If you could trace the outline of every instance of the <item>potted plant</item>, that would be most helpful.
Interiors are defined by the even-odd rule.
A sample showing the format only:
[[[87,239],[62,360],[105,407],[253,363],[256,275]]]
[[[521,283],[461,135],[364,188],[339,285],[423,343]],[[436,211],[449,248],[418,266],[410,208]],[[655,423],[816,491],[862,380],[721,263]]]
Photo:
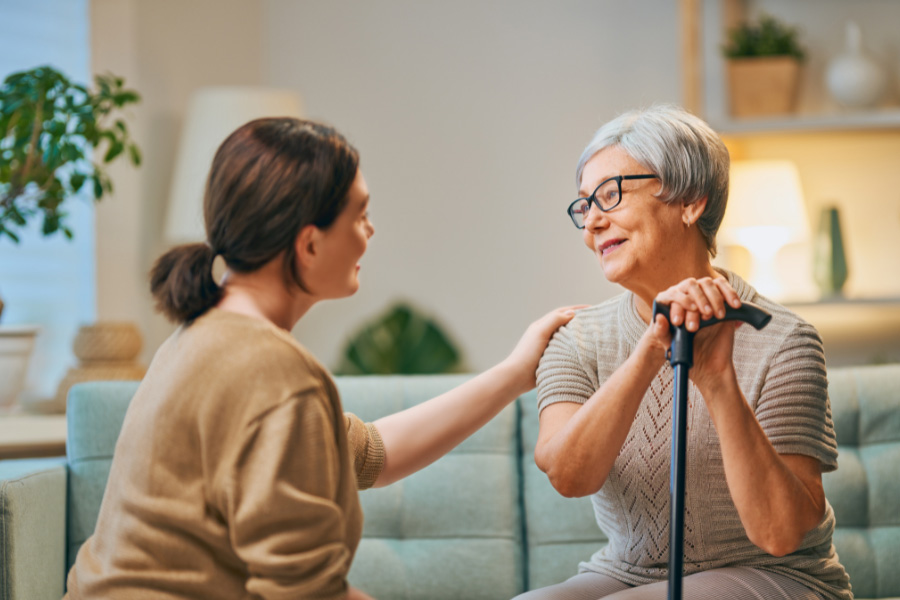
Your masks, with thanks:
[[[0,85],[0,237],[18,244],[20,232],[33,220],[39,219],[42,235],[61,234],[70,239],[75,235],[68,225],[65,205],[76,195],[97,200],[112,190],[112,183],[102,167],[123,155],[128,156],[133,164],[139,165],[141,158],[138,147],[131,140],[126,123],[117,115],[121,109],[140,100],[138,93],[124,88],[124,80],[109,74],[95,77],[96,90],[74,82],[48,65],[29,70],[10,74]],[[0,407],[13,403],[24,385],[25,372],[37,329],[29,326],[0,326]]]
[[[799,43],[796,29],[783,24],[771,16],[763,15],[758,23],[746,22],[729,31],[729,40],[722,50],[727,60],[727,71],[729,86],[729,105],[732,116],[743,117],[788,114],[795,110],[799,78],[804,52]]]
[[[410,305],[401,302],[393,305],[382,315],[360,328],[346,344],[341,361],[334,373],[341,375],[395,374],[428,374],[461,372],[460,352],[439,324]]]

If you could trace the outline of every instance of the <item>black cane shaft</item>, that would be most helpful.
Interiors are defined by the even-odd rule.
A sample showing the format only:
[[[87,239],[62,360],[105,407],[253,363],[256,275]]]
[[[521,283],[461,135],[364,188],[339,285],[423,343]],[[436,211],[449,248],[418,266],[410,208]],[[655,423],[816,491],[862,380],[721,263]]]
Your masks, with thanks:
[[[688,405],[688,366],[680,364],[674,366],[674,393],[672,449],[670,467],[670,539],[668,600],[682,600],[683,553],[684,539],[684,512]]]

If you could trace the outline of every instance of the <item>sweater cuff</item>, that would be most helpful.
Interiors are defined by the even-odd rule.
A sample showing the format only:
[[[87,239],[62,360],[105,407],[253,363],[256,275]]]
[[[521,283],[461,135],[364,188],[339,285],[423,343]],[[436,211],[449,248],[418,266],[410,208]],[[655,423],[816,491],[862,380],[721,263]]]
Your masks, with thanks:
[[[385,459],[385,451],[383,441],[376,427],[371,423],[363,423],[361,419],[351,413],[346,413],[349,445],[353,455],[358,489],[363,490],[372,487],[383,470]]]

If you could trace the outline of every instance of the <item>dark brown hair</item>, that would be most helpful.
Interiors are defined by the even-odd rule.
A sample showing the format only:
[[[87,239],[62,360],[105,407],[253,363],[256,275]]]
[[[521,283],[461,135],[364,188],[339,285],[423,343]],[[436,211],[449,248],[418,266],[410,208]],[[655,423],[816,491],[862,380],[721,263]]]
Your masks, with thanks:
[[[346,206],[348,192],[358,169],[358,152],[337,131],[323,124],[291,118],[265,118],[249,122],[232,133],[217,150],[207,181],[204,203],[204,218],[208,243],[176,246],[157,260],[151,272],[151,290],[159,310],[176,323],[191,322],[221,300],[223,291],[213,279],[212,266],[215,256],[221,256],[230,270],[245,273],[257,270],[285,251],[284,272],[285,282],[306,289],[297,270],[294,242],[301,229],[310,224],[326,230]]]

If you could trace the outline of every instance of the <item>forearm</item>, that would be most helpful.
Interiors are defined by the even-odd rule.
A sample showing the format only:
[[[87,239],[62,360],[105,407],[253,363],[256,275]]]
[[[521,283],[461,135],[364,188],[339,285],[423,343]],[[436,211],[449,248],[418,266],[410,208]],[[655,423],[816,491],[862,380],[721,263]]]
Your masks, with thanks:
[[[442,395],[410,408],[377,420],[375,424],[383,440],[385,451],[385,462],[383,470],[375,483],[376,487],[387,485],[427,466],[451,450],[489,421],[518,396],[528,390],[522,387],[522,377],[508,361],[505,361]]]
[[[662,354],[643,343],[612,375],[583,406],[579,407],[559,430],[540,439],[535,454],[536,463],[545,472],[557,491],[570,498],[592,494],[602,487],[627,437],[641,402],[662,363]]]
[[[806,533],[817,525],[824,513],[824,496],[811,489],[791,470],[783,457],[778,454],[761,427],[735,381],[727,381],[720,390],[706,392],[715,395],[715,401],[706,403],[721,443],[726,480],[733,500],[748,536],[753,543],[773,555],[780,556],[796,550]]]

